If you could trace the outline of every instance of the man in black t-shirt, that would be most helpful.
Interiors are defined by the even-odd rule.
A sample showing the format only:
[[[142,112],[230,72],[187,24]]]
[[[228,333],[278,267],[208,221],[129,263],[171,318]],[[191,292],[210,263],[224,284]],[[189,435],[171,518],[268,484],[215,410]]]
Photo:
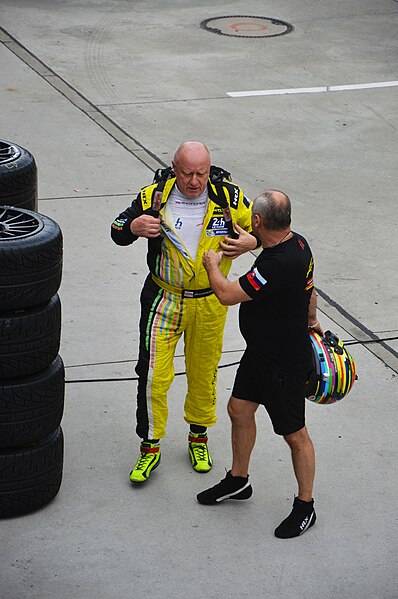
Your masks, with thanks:
[[[207,252],[202,259],[212,288],[222,305],[240,304],[239,325],[247,346],[238,368],[231,397],[228,404],[228,411],[232,424],[232,443],[233,459],[231,469],[220,483],[198,494],[197,498],[200,503],[210,505],[228,499],[247,500],[252,494],[248,473],[250,457],[255,443],[256,431],[255,413],[259,405],[264,405],[270,417],[275,433],[283,436],[291,450],[293,466],[298,485],[298,494],[294,500],[292,512],[275,530],[275,535],[280,538],[297,537],[314,524],[316,517],[312,495],[315,470],[315,458],[314,449],[305,424],[305,388],[312,366],[312,352],[308,329],[314,330],[322,335],[323,331],[316,317],[316,296],[313,280],[314,261],[307,241],[298,233],[291,231],[291,206],[289,198],[283,192],[272,190],[261,194],[253,201],[252,216],[253,232],[261,242],[263,249],[250,271],[233,282],[225,278],[219,267],[222,253]]]

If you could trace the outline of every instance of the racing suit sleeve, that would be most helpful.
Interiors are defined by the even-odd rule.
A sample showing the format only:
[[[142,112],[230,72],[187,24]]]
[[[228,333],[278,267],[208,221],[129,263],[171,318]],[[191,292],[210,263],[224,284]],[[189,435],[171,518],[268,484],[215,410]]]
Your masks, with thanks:
[[[122,212],[113,222],[111,226],[111,238],[117,245],[124,246],[129,245],[138,239],[138,236],[134,235],[131,230],[130,225],[134,219],[143,214],[143,212],[141,201],[141,194],[138,194],[137,198],[132,202],[131,206]]]

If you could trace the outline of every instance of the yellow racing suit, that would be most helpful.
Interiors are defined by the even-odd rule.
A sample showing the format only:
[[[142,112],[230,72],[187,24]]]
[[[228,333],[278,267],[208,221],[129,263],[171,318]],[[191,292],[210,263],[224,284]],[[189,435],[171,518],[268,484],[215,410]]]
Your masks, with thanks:
[[[218,364],[221,356],[227,307],[221,305],[209,287],[208,277],[202,263],[203,254],[210,249],[220,251],[219,243],[231,232],[232,222],[236,222],[247,231],[251,231],[251,204],[239,187],[225,180],[216,187],[208,180],[208,202],[195,261],[190,255],[175,230],[171,213],[167,205],[167,199],[176,181],[174,175],[160,185],[156,183],[143,188],[129,208],[118,216],[112,225],[111,232],[112,239],[119,245],[128,245],[137,239],[130,230],[130,222],[142,214],[151,214],[161,219],[161,236],[148,240],[147,260],[150,272],[144,284],[140,298],[141,308],[139,356],[136,368],[138,377],[137,404],[137,435],[143,439],[160,439],[165,435],[168,415],[167,394],[174,377],[174,355],[178,340],[184,335],[184,347],[187,382],[187,391],[184,408],[184,418],[188,423],[209,427],[216,423],[216,385]],[[222,272],[227,275],[231,266],[231,259],[223,257],[221,265]]]

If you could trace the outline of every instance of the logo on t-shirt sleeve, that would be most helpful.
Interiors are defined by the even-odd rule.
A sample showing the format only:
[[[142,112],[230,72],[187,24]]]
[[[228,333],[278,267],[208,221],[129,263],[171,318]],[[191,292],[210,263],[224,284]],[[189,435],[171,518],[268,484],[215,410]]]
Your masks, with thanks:
[[[246,277],[250,285],[257,291],[259,291],[267,282],[258,271],[256,267],[253,270],[248,273],[247,273]]]
[[[308,279],[307,282],[305,289],[305,291],[308,291],[314,287],[314,282],[313,277],[312,277]]]

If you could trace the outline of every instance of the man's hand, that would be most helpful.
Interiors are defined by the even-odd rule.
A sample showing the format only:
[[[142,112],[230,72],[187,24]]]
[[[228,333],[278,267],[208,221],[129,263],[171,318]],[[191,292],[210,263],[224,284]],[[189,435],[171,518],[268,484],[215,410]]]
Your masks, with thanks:
[[[225,237],[224,241],[220,242],[220,246],[222,250],[223,255],[228,258],[233,259],[248,251],[256,249],[257,243],[257,239],[252,235],[235,223],[234,228],[239,235],[238,239],[234,239],[230,237]]]
[[[209,250],[203,254],[203,263],[208,275],[211,288],[222,305],[234,305],[241,302],[251,300],[251,297],[246,294],[241,287],[238,279],[235,281],[230,281],[225,277],[220,268],[221,261],[224,253],[221,251],[217,253],[213,250]]]
[[[222,259],[223,253],[221,251],[217,253],[213,250],[211,249],[203,254],[203,265],[207,272],[215,267],[219,267],[220,264]]]
[[[151,238],[157,238],[160,234],[160,219],[152,216],[143,214],[132,221],[130,225],[131,232],[136,236],[140,237]]]

